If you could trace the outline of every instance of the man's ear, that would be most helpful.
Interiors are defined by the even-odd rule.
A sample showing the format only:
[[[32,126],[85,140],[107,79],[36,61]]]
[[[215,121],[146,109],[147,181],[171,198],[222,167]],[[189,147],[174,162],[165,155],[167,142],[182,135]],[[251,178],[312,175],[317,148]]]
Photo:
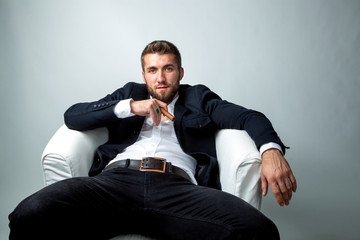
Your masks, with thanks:
[[[146,84],[145,75],[144,71],[143,73],[142,71],[142,75],[144,83]]]
[[[184,75],[184,68],[182,67],[179,69],[180,73],[180,81],[181,81]]]

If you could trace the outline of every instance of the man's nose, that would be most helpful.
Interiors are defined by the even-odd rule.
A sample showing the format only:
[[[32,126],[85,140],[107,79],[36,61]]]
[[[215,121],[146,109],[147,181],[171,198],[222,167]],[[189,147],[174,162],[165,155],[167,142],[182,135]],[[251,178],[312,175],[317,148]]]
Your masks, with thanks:
[[[158,73],[157,80],[158,82],[162,82],[165,81],[165,75],[163,71],[159,71]]]

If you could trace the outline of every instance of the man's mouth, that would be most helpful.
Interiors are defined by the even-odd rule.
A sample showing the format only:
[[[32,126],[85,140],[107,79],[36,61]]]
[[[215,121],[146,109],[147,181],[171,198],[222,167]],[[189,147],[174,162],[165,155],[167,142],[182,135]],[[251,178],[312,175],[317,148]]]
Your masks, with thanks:
[[[158,86],[157,89],[160,90],[165,90],[169,87],[165,86]]]

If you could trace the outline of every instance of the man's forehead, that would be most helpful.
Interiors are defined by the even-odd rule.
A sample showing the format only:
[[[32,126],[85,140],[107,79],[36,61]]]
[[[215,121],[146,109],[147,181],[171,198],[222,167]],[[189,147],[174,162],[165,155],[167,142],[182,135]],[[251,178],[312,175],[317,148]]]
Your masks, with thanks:
[[[170,53],[168,54],[151,53],[147,53],[149,54],[144,55],[144,60],[145,66],[149,67],[149,65],[159,65],[157,64],[164,65],[172,65],[176,66],[177,64],[175,59],[175,55]]]

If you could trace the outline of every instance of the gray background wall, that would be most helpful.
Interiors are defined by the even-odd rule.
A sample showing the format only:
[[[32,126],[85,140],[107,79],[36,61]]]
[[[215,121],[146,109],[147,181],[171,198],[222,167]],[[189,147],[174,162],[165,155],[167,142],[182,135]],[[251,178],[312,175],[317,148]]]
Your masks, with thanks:
[[[310,0],[276,1],[252,1],[188,0],[184,1],[140,0],[126,1],[104,0],[100,1],[36,0],[29,1],[0,0],[0,102],[1,110],[0,239],[8,239],[7,216],[20,201],[43,186],[40,158],[42,151],[50,137],[63,122],[62,114],[73,103],[98,99],[129,81],[141,81],[140,54],[145,45],[155,39],[166,39],[175,43],[182,53],[185,71],[183,82],[191,84],[202,83],[207,85],[225,99],[263,112],[269,117],[285,143],[291,147],[286,156],[290,163],[297,178],[299,187],[289,207],[281,208],[276,204],[272,193],[263,199],[262,211],[278,224],[282,239],[357,239],[360,234],[359,177],[360,164],[358,151],[360,146],[359,122],[360,108],[360,1]]]

